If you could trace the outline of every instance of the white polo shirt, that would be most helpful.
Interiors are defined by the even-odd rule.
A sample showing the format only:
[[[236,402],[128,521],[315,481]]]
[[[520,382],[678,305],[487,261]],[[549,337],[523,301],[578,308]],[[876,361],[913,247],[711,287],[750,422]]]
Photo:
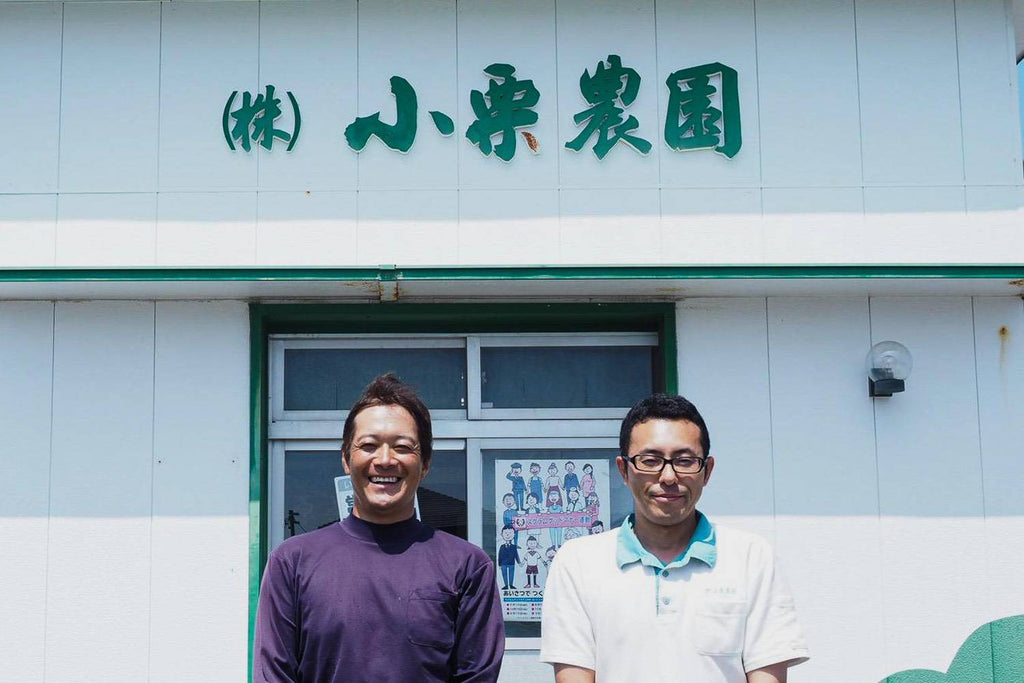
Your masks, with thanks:
[[[632,516],[616,531],[571,540],[558,551],[546,581],[542,618],[541,661],[573,665],[595,670],[597,682],[745,683],[747,671],[790,660],[792,666],[807,660],[809,655],[791,595],[776,570],[773,551],[767,542],[754,535],[724,527],[715,527],[698,511],[698,524],[687,550],[667,566],[643,548],[632,530]]]

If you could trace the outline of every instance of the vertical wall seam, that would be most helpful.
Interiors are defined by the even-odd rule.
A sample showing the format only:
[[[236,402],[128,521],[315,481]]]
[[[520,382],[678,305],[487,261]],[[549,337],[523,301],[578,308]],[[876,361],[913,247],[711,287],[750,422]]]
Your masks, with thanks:
[[[462,146],[459,142],[459,128],[461,124],[458,114],[460,83],[460,65],[459,58],[460,54],[459,37],[459,5],[457,0],[454,4],[455,44],[455,108],[453,120],[458,122],[452,135],[456,153],[456,182],[455,186],[456,198],[456,263],[462,263],[461,255],[462,239],[462,199],[461,176],[461,152]]]
[[[881,482],[879,458],[876,402],[871,398],[873,438],[874,464],[876,480],[875,484],[876,504],[876,512],[879,522],[881,521]],[[868,296],[867,300],[868,326],[868,338],[867,342],[869,351],[874,343],[872,307],[872,297]]]
[[[559,143],[562,138],[561,133],[561,118],[556,115],[556,136],[555,147],[556,169],[557,217],[556,248],[555,252],[558,263],[562,263],[563,235],[562,217],[563,211],[563,181],[561,163],[562,156],[560,152]],[[554,36],[554,81],[555,85],[556,113],[560,97],[559,82],[560,78],[559,63],[559,51],[558,0],[554,0],[553,4]]]
[[[157,143],[156,154],[156,167],[155,171],[156,179],[156,189],[159,194],[161,180],[160,155],[161,147],[160,143],[162,104],[162,76],[164,59],[163,48],[163,14],[164,2],[159,2],[158,7],[158,54],[157,77],[157,114],[156,127]]]
[[[985,567],[985,577],[991,577],[991,555],[987,531],[988,524],[986,490],[986,482],[984,464],[984,454],[982,428],[981,393],[981,375],[979,371],[979,356],[977,340],[979,333],[976,314],[976,297],[970,297],[972,345],[974,360],[976,400],[976,411],[978,442],[978,463],[980,478],[980,487],[982,510],[982,528],[985,536],[983,540]],[[985,597],[991,601],[991,593]],[[988,607],[992,607],[991,603]]]
[[[165,3],[161,1],[158,5],[158,57],[157,80],[157,109],[156,132],[157,139],[156,158],[156,192],[154,212],[153,264],[158,264],[158,253],[160,218],[161,162],[162,88],[162,78],[164,58],[163,47],[163,11]]]
[[[859,30],[857,18],[857,0],[853,0],[852,6],[853,16],[853,22],[855,70],[857,85],[857,100],[858,134],[860,170],[860,187],[862,198],[862,216],[867,214],[864,148],[864,132],[862,106],[862,98],[859,41]],[[870,314],[870,298],[869,300],[869,316]]]
[[[956,60],[958,108],[961,140],[961,163],[962,181],[964,185],[964,209],[966,213],[966,192],[967,178],[966,155],[966,136],[964,126],[964,105],[962,83],[963,77],[960,60],[960,50],[961,46],[957,7],[959,0],[951,0],[953,11],[954,35],[954,43]]]
[[[51,365],[50,384],[50,411],[48,453],[47,510],[44,573],[43,639],[42,647],[43,661],[42,667],[43,681],[46,682],[48,632],[50,560],[50,544],[52,521],[53,452],[55,380],[57,303],[51,301],[51,342],[50,361]]]
[[[554,78],[555,90],[556,112],[558,111],[558,104],[560,100],[559,83],[559,40],[558,17],[558,0],[554,0],[553,4],[554,36]],[[561,164],[560,141],[562,139],[560,127],[561,127],[561,118],[556,114],[555,129],[556,141],[555,139],[557,187],[560,197],[563,183]],[[559,247],[561,244],[561,231],[559,228]],[[559,207],[559,218],[561,218],[561,207]]]
[[[660,77],[660,50],[658,12],[658,0],[654,0],[654,46],[655,46],[656,114],[662,112]],[[661,192],[664,188],[663,165],[663,156],[661,147],[657,141],[653,144],[653,149],[657,149],[658,163],[658,181],[657,186],[659,190],[659,211],[661,211]],[[655,137],[658,137],[663,127],[656,119],[655,124]],[[667,110],[664,115],[667,122]]]
[[[883,662],[888,662],[887,619],[885,594],[886,590],[885,573],[885,564],[883,555],[884,543],[882,532],[881,479],[879,461],[877,404],[873,398],[871,399],[875,469],[875,480],[877,519],[878,558],[880,593],[882,600],[881,620],[882,624],[881,632],[882,636],[882,652]],[[874,342],[872,306],[872,298],[868,297],[867,301],[868,309],[868,340],[869,348]]]
[[[57,237],[60,213],[61,181],[61,162],[63,107],[63,77],[64,55],[65,13],[65,2],[61,4],[58,79],[58,116],[56,136],[57,141],[55,201],[54,224],[54,236],[52,248],[52,264],[57,265]]]
[[[771,479],[771,506],[772,524],[777,544],[777,518],[776,489],[777,485],[775,467],[774,430],[775,425],[773,411],[772,388],[770,328],[769,307],[769,297],[764,298],[765,329],[766,371],[768,390],[769,444]]]
[[[62,142],[63,108],[63,77],[64,55],[65,25],[65,3],[61,2],[59,54],[58,85],[58,108],[57,137],[56,181],[56,191],[59,197],[61,189],[61,158]]]
[[[663,192],[664,188],[662,162],[663,151],[660,145],[655,142],[652,147],[652,151],[656,151],[658,166],[658,179],[657,183],[658,195],[658,254],[662,256],[658,260],[664,263],[665,245],[665,234],[663,200]],[[662,111],[661,96],[661,88],[657,85],[660,72],[660,66],[658,32],[658,0],[653,0],[653,34],[656,85],[655,89],[656,115]],[[659,129],[658,123],[656,118],[655,123],[656,136]]]
[[[261,168],[261,154],[258,144],[254,150],[256,169],[255,187],[256,209],[254,220],[254,229],[252,238],[253,250],[253,259],[259,264],[259,228],[260,220],[259,202],[262,187]],[[256,1],[256,8],[257,13],[256,20],[256,50],[256,91],[258,92],[262,84],[262,2]]]
[[[753,21],[754,47],[754,59],[755,83],[757,90],[758,143],[759,183],[759,187],[762,197],[761,216],[764,217],[763,200],[763,190],[765,186],[763,155],[763,138],[760,119],[760,114],[762,109],[759,61],[758,34],[757,7],[757,0],[751,0],[752,17]],[[767,298],[766,300],[766,313],[767,311]]]
[[[156,389],[157,371],[157,302],[153,300],[152,335],[152,363],[151,376],[152,380],[151,393],[151,421],[150,484],[149,549],[148,584],[147,639],[146,667],[147,671],[147,680],[152,677],[153,627],[153,585],[154,563],[154,549],[155,545],[153,541],[155,512],[156,446],[156,427],[157,393]]]
[[[976,297],[970,296],[972,332],[972,345],[974,360],[977,428],[978,438],[979,470],[981,477],[981,487],[982,513],[983,519],[987,519],[987,507],[984,465],[984,457],[981,400],[981,384],[979,368],[979,354],[977,340],[979,331],[976,316]]]
[[[354,189],[355,211],[355,228],[353,242],[353,251],[355,255],[354,263],[361,263],[360,240],[361,225],[360,208],[360,201],[361,190],[360,177],[361,155],[355,153],[355,185]],[[355,111],[356,118],[360,113],[360,43],[361,33],[360,10],[360,0],[354,0],[355,14]]]

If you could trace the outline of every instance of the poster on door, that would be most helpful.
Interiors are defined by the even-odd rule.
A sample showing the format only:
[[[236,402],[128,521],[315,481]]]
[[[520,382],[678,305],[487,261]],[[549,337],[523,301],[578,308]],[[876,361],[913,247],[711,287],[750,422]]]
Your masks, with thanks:
[[[535,461],[499,460],[495,462],[496,555],[498,568],[498,580],[505,621],[540,622],[545,581],[551,562],[560,548],[572,538],[604,532],[610,525],[609,492],[609,464],[607,460],[544,459]]]

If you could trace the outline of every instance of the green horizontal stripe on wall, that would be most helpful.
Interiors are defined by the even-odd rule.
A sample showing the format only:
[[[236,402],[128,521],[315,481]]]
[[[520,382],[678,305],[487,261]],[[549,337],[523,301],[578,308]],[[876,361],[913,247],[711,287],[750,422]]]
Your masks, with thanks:
[[[390,266],[350,268],[228,268],[75,268],[0,269],[0,282],[106,282],[161,281],[172,282],[221,281],[287,282],[312,281],[348,281],[511,280],[671,280],[704,279],[1024,279],[1024,264],[1004,265],[716,265],[708,266],[494,266],[437,267],[427,266]]]

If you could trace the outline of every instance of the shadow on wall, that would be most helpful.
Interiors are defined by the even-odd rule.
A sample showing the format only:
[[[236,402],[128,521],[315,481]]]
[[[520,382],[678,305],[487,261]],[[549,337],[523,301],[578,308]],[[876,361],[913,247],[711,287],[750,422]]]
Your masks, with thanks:
[[[946,673],[921,669],[909,670],[889,676],[878,683],[1021,683],[1024,679],[1024,614],[987,623],[973,632],[959,649]]]

